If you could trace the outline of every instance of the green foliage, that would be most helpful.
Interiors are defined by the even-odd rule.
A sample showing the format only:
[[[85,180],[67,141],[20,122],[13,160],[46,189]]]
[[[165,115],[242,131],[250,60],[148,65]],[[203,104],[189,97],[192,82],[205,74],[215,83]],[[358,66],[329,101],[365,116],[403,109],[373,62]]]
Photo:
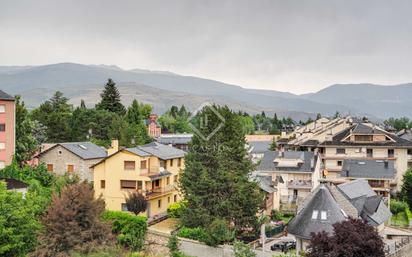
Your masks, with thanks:
[[[247,135],[248,134],[253,134],[255,129],[255,126],[252,117],[251,117],[248,115],[239,115],[239,119],[242,127],[243,133]]]
[[[274,137],[273,139],[269,149],[272,151],[276,151],[278,146],[276,141]]]
[[[405,212],[408,207],[408,204],[404,202],[395,200],[394,199],[390,201],[390,210],[392,213],[392,214],[396,215],[402,212]]]
[[[384,123],[385,125],[393,127],[396,131],[399,131],[403,129],[407,129],[412,128],[412,121],[408,119],[410,118],[405,117],[397,118],[392,118],[392,117],[384,121]]]
[[[180,109],[176,106],[172,106],[169,110],[159,117],[159,122],[161,125],[163,130],[166,131],[170,133],[189,133],[193,132],[189,125],[189,121],[188,120],[190,116],[190,114],[183,105],[182,105]]]
[[[39,143],[33,135],[34,130],[35,126],[34,122],[30,119],[28,110],[27,110],[23,101],[22,102],[20,96],[16,96],[15,99],[15,132],[16,140],[15,153],[15,157],[16,161],[20,164],[31,159],[37,149],[38,149]]]
[[[142,194],[137,192],[133,192],[127,196],[126,201],[127,210],[134,213],[136,215],[145,211],[146,211],[148,203],[147,202],[146,198]]]
[[[238,241],[236,240],[233,245],[234,249],[234,253],[235,257],[255,257],[256,255],[256,254],[251,248],[249,245],[242,243],[244,242]]]
[[[15,160],[14,160],[11,165],[5,167],[4,169],[0,170],[0,177],[5,178],[11,178],[24,181],[25,182],[29,182],[32,180],[36,180],[40,182],[42,186],[47,187],[51,187],[53,182],[55,178],[53,174],[47,171],[47,169],[44,164],[33,167],[26,165],[21,168]]]
[[[283,216],[281,212],[278,211],[273,209],[272,211],[271,209],[270,219],[273,221],[278,221],[282,220]]]
[[[180,218],[182,215],[184,211],[184,208],[186,208],[186,202],[184,201],[180,201],[182,202],[178,202],[170,204],[167,210],[168,217],[173,218]]]
[[[403,200],[404,201],[409,205],[407,206],[412,206],[412,172],[411,170],[407,170],[404,175],[403,178],[403,182],[401,190],[401,196]]]
[[[23,256],[34,249],[37,243],[36,236],[40,228],[40,224],[37,220],[36,214],[31,205],[31,201],[22,198],[21,193],[7,191],[4,183],[0,181],[0,256],[18,257]]]
[[[206,231],[205,229],[200,227],[194,228],[193,228],[184,227],[180,228],[177,234],[180,237],[186,238],[199,241],[205,241],[206,235]]]
[[[226,221],[222,219],[216,219],[207,227],[206,232],[206,236],[204,242],[208,245],[212,246],[216,246],[220,244],[222,244],[233,241],[235,237],[235,234],[233,230],[229,229],[228,225]]]
[[[125,212],[111,211],[105,211],[102,216],[103,220],[110,221],[112,224],[112,231],[117,234],[117,239],[120,244],[125,246],[129,248],[134,251],[140,250],[143,246],[144,242],[144,238],[147,230],[147,218],[142,216],[136,216]]]
[[[169,237],[168,245],[167,245],[169,249],[170,255],[170,256],[175,257],[192,257],[182,253],[179,249],[179,244],[178,239],[176,235],[171,235],[170,239]]]
[[[122,105],[121,100],[120,94],[113,80],[109,78],[107,83],[106,84],[102,93],[101,94],[101,101],[96,105],[96,109],[103,110],[104,110],[115,113],[119,115],[124,115],[126,111],[124,106]]]
[[[210,135],[222,123],[222,127],[209,140],[205,141],[198,134],[194,134],[189,152],[185,157],[185,168],[180,180],[180,187],[188,205],[184,210],[181,221],[186,227],[201,227],[206,228],[217,218],[233,223],[235,230],[241,232],[247,228],[254,228],[257,223],[257,213],[264,198],[259,189],[257,183],[249,181],[249,173],[253,170],[253,166],[247,155],[245,147],[245,138],[239,116],[231,111],[228,107],[214,107],[225,120],[224,124],[211,108],[206,107],[198,114],[199,118],[208,120],[207,125],[198,128],[203,135]]]

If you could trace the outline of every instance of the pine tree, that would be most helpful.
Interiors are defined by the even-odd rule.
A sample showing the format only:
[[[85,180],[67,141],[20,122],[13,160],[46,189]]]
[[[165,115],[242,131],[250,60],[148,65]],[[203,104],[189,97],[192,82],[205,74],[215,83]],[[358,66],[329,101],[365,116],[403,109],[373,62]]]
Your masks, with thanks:
[[[401,191],[401,195],[403,199],[403,200],[407,202],[409,206],[412,206],[412,172],[411,170],[407,170],[403,177],[403,182]]]
[[[143,120],[140,105],[136,99],[134,99],[131,105],[127,110],[127,112],[126,117],[128,122],[132,124],[139,124],[144,121]]]
[[[96,106],[96,108],[102,110],[106,110],[110,112],[116,113],[120,115],[124,115],[125,113],[125,108],[122,104],[121,101],[121,97],[116,85],[113,80],[109,78],[107,83],[106,84],[102,93],[101,94],[101,100]]]
[[[16,137],[16,144],[15,155],[16,161],[20,164],[31,159],[36,150],[38,149],[39,143],[33,135],[34,129],[34,122],[30,119],[28,111],[25,106],[24,102],[21,100],[20,96],[16,96],[15,101],[16,131],[15,129]]]
[[[226,119],[219,131],[206,141],[200,136],[195,133],[192,139],[190,150],[185,158],[185,170],[182,174],[180,182],[181,189],[189,207],[184,210],[182,221],[188,227],[208,227],[215,219],[223,219],[233,226],[240,232],[246,228],[256,227],[257,221],[257,213],[263,200],[257,184],[248,180],[249,175],[253,168],[251,161],[247,157],[244,135],[239,117],[227,107],[213,107]],[[199,127],[199,131],[204,135],[210,135],[222,122],[214,113],[210,107],[206,107],[197,115],[208,121],[204,126]]]

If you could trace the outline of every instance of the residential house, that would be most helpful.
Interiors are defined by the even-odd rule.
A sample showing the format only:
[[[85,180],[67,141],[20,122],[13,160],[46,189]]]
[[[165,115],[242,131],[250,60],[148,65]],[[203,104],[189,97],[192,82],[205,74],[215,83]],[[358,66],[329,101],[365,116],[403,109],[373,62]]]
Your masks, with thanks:
[[[155,114],[150,114],[149,119],[148,119],[145,121],[147,128],[148,133],[151,138],[156,138],[160,136],[161,134],[161,128],[160,124],[157,120],[158,116]]]
[[[169,205],[180,200],[177,188],[178,179],[184,167],[184,158],[185,152],[174,147],[161,144],[156,142],[153,142],[145,145],[132,148],[117,149],[113,148],[108,156],[93,166],[94,180],[94,188],[97,197],[102,196],[106,203],[106,208],[110,210],[122,211],[127,211],[126,203],[126,197],[133,192],[139,192],[143,194],[148,201],[148,206],[146,216],[150,219],[154,219],[165,214]]]
[[[4,92],[0,90],[0,169],[1,169],[8,165],[12,162],[13,156],[15,152],[15,99],[11,96]]]
[[[280,137],[276,135],[246,135],[245,137],[246,139],[248,152],[251,158],[253,163],[257,163],[262,159],[265,152],[270,150],[270,147],[273,141]]]
[[[6,185],[6,189],[10,191],[14,191],[17,192],[22,193],[22,194],[24,198],[28,190],[28,184],[25,183],[19,180],[8,178],[0,178],[0,181],[4,181]]]
[[[264,205],[262,206],[265,214],[270,215],[272,210],[274,209],[274,198],[276,194],[277,191],[276,186],[277,182],[272,180],[272,176],[270,175],[259,173],[258,171],[254,171],[250,176],[250,181],[257,182],[261,190],[265,197]]]
[[[383,234],[384,226],[385,222],[392,216],[388,208],[384,203],[381,197],[374,192],[366,180],[355,180],[350,182],[336,186],[332,184],[320,184],[305,200],[299,207],[296,216],[288,223],[287,231],[295,237],[297,242],[296,251],[302,251],[306,250],[312,233],[317,233],[323,231],[329,233],[333,233],[333,224],[347,220],[349,217],[362,219],[372,226],[376,227],[377,231]]]
[[[96,145],[90,142],[69,142],[67,143],[58,143],[51,146],[47,144],[47,149],[38,154],[39,163],[44,163],[47,167],[48,171],[53,172],[59,175],[62,175],[66,173],[75,174],[82,180],[93,181],[93,175],[91,166],[97,163],[107,156],[107,152],[105,148]]]
[[[317,157],[313,152],[291,151],[266,151],[256,171],[261,175],[266,175],[271,176],[272,181],[277,191],[273,194],[273,209],[289,212],[294,212],[297,207],[319,182],[319,178],[320,164]]]
[[[169,145],[187,152],[189,149],[189,143],[191,140],[193,136],[193,134],[161,134],[156,140],[157,142],[162,144]]]
[[[345,160],[357,160],[365,163],[366,166],[362,166],[362,171],[357,172],[369,176],[379,162],[381,167],[383,165],[391,165],[391,160],[394,166],[395,172],[394,178],[390,180],[390,185],[393,190],[399,190],[401,186],[403,175],[408,168],[408,164],[412,159],[412,142],[401,138],[378,127],[370,123],[356,123],[339,132],[329,139],[324,141],[318,145],[320,156],[322,160],[322,177],[328,181],[332,181],[335,183],[341,183],[347,181],[346,173],[341,173]],[[379,170],[386,173],[383,178],[376,170],[376,176],[378,180],[388,179],[391,175],[391,168]],[[366,160],[372,160],[376,162],[370,162]],[[364,172],[369,169],[368,173]]]
[[[410,141],[412,141],[412,130],[410,129],[403,129],[395,134],[397,135],[397,136],[403,139]]]

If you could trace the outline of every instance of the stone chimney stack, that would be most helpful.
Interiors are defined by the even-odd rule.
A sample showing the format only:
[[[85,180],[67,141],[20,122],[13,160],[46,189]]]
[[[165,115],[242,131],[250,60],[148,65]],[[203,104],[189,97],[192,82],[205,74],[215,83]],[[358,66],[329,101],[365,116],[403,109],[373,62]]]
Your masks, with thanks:
[[[111,142],[111,146],[112,147],[108,148],[107,153],[109,155],[111,155],[117,152],[118,152],[119,148],[119,140],[115,139],[114,138]]]

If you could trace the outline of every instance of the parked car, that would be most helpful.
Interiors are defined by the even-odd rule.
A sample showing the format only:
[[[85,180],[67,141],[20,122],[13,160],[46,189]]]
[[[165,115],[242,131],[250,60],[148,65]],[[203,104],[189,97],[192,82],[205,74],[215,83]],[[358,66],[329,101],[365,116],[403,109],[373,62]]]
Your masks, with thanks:
[[[271,250],[274,251],[279,251],[286,252],[288,251],[296,248],[296,242],[294,241],[281,241],[271,246]]]

